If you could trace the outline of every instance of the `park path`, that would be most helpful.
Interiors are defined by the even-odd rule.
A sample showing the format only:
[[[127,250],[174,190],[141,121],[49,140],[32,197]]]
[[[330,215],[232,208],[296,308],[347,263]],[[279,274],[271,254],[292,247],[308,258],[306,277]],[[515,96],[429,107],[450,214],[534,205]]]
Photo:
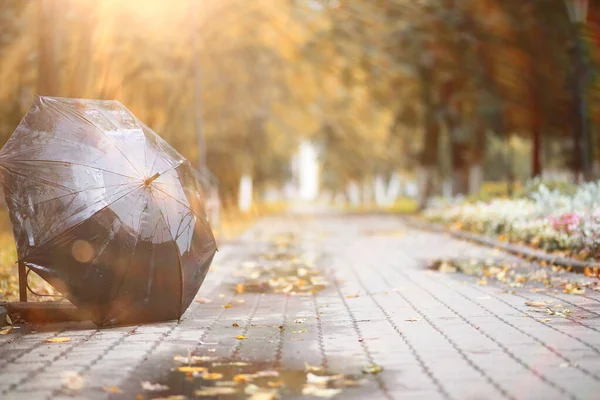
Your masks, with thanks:
[[[160,382],[174,365],[173,356],[190,354],[261,363],[280,369],[302,369],[306,363],[337,373],[360,374],[362,368],[373,363],[384,368],[379,374],[369,375],[359,387],[345,390],[338,399],[600,399],[600,293],[588,289],[584,295],[565,294],[562,290],[539,291],[526,286],[510,288],[476,276],[427,270],[427,260],[443,257],[521,261],[517,258],[439,234],[411,229],[397,216],[324,214],[320,215],[289,215],[264,219],[240,238],[223,244],[198,298],[208,298],[211,302],[193,302],[180,323],[175,322],[98,330],[87,324],[36,327],[38,333],[22,334],[16,333],[0,336],[0,399],[125,398],[153,398],[159,395],[142,391],[140,381]],[[289,296],[279,293],[236,292],[233,288],[247,279],[236,272],[244,262],[253,260],[278,233],[294,233],[302,256],[313,260],[327,278],[329,287],[311,296]],[[76,392],[63,387],[65,371],[73,371],[83,378],[84,387]],[[562,316],[524,304],[529,301],[542,302],[573,311]],[[46,343],[51,337],[70,337],[66,343]],[[575,281],[580,276],[563,275]]]

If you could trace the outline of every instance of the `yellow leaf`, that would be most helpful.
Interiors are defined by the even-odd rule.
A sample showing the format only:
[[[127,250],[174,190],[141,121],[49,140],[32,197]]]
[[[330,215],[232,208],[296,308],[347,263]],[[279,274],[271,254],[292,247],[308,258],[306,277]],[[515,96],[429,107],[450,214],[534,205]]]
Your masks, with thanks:
[[[293,331],[294,334],[304,333],[308,331],[305,329],[303,330],[301,330]]]
[[[195,300],[197,302],[201,304],[207,304],[212,302],[212,300],[205,298],[199,298]]]
[[[123,392],[122,391],[119,387],[115,386],[110,386],[112,387],[102,387],[102,390],[105,392],[110,393],[114,393],[118,394]]]
[[[182,367],[178,367],[178,371],[188,373],[195,373],[193,372],[203,373],[207,371],[207,368],[203,367],[189,366],[180,366]]]
[[[237,337],[236,335],[236,339],[240,340],[244,340],[248,338],[247,337],[242,335],[238,335]]]
[[[416,322],[420,321],[420,318],[414,317],[412,317],[408,319],[405,321],[412,322]]]
[[[197,390],[195,393],[196,396],[203,397],[211,397],[225,395],[229,395],[237,393],[237,391],[235,388],[227,387],[218,387],[206,387],[201,390]]]
[[[242,284],[237,284],[236,287],[236,292],[239,294],[244,293],[245,290],[245,286]]]
[[[62,343],[71,341],[71,338],[67,337],[53,337],[55,338],[46,339],[45,342],[50,343]]]
[[[376,364],[370,364],[365,366],[362,369],[363,372],[367,374],[376,374],[380,373],[383,369],[384,368]]]
[[[219,373],[213,373],[205,372],[202,376],[203,379],[208,380],[219,380],[223,378],[223,374]]]
[[[232,304],[230,303],[228,303],[222,306],[226,309],[228,309],[232,307]]]
[[[354,294],[356,295],[349,295],[345,297],[349,299],[354,298],[358,298],[359,296],[359,294]]]
[[[247,374],[238,374],[233,377],[233,382],[240,383],[247,383],[251,381],[252,381],[253,377],[251,375]]]
[[[2,329],[0,329],[0,335],[5,335],[9,333],[13,328],[14,327],[10,326]]]
[[[284,381],[282,380],[278,380],[280,381],[268,381],[267,384],[270,388],[278,388],[283,386],[284,385]]]

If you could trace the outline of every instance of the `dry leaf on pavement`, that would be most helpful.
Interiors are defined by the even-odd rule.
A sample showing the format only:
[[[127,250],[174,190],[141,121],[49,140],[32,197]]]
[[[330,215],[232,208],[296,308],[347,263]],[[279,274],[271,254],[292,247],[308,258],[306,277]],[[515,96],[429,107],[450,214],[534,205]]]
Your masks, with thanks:
[[[71,338],[67,337],[53,337],[55,338],[46,339],[45,342],[50,343],[62,343],[71,341]]]
[[[308,385],[303,388],[302,394],[308,396],[312,396],[324,398],[331,398],[341,393],[343,391],[340,389],[323,388],[311,385]]]
[[[13,327],[11,326],[10,326],[0,329],[0,335],[5,335],[12,331]]]
[[[207,304],[212,303],[212,300],[205,298],[199,298],[195,300],[198,303],[203,304]]]
[[[195,395],[199,397],[211,397],[218,396],[229,395],[237,393],[236,389],[232,387],[221,387],[215,386],[213,387],[205,387],[201,390],[195,391]]]
[[[168,386],[157,383],[153,383],[148,381],[142,381],[141,384],[143,390],[150,391],[160,391],[169,390]]]
[[[64,387],[70,390],[80,390],[83,388],[85,383],[83,378],[77,372],[73,371],[67,371],[62,374],[62,383]]]
[[[362,369],[363,372],[367,374],[376,374],[380,373],[383,369],[384,368],[376,364],[370,364],[365,366]]]
[[[202,379],[209,380],[219,380],[223,378],[223,374],[219,373],[212,373],[206,372],[202,375]]]
[[[532,307],[539,308],[546,308],[548,305],[546,303],[542,302],[532,301],[533,302],[528,301],[524,303],[526,304],[525,305]]]
[[[102,389],[104,392],[111,393],[119,394],[123,392],[122,391],[119,387],[115,386],[112,386],[108,387],[102,387]]]

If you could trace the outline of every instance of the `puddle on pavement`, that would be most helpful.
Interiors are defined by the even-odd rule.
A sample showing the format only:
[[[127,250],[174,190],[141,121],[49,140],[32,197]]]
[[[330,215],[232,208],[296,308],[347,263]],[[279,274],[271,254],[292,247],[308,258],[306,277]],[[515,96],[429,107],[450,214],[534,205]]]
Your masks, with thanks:
[[[315,266],[314,261],[302,254],[297,236],[292,235],[279,235],[270,240],[265,251],[256,254],[253,260],[244,262],[234,275],[243,279],[243,283],[233,284],[233,290],[239,293],[247,292],[254,293],[279,293],[296,296],[310,296],[328,287],[329,283],[328,279],[324,276],[323,271]]]
[[[365,366],[359,375],[345,375],[327,371],[322,368],[306,365],[304,369],[286,369],[272,362],[251,362],[239,359],[225,360],[207,356],[188,355],[174,357],[174,367],[157,382],[145,382],[144,394],[139,395],[137,399],[168,399],[172,400],[194,398],[269,400],[279,398],[310,396],[320,398],[332,398],[347,390],[356,390],[361,384],[381,371],[381,367],[375,365]],[[252,260],[244,262],[235,274],[242,282],[233,285],[233,290],[238,293],[248,292],[271,293],[279,293],[292,296],[310,296],[330,285],[311,259],[301,252],[299,238],[292,234],[282,234],[271,238],[264,251],[254,255]]]
[[[209,357],[175,356],[176,366],[165,376],[156,382],[146,382],[146,389],[153,389],[138,397],[138,399],[177,399],[200,398],[267,400],[283,397],[308,396],[324,398],[331,398],[349,390],[356,389],[370,377],[366,374],[354,376],[328,372],[319,367],[306,365],[304,370],[275,368],[274,363],[260,362],[249,362],[237,360],[225,360]]]

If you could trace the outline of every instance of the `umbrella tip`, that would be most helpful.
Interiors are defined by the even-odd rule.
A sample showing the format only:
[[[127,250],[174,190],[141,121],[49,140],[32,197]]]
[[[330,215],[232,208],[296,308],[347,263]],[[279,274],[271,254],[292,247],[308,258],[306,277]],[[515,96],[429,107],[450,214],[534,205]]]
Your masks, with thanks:
[[[161,175],[158,172],[156,173],[150,177],[144,180],[144,185],[147,186],[148,186]]]

